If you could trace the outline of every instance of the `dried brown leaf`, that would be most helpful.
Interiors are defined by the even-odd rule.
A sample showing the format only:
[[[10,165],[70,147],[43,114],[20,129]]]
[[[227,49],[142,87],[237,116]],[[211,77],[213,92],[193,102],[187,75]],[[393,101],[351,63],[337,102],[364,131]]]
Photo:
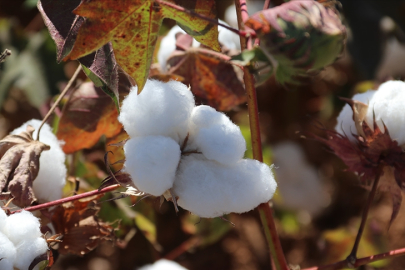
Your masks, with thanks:
[[[14,198],[13,203],[20,207],[25,207],[30,205],[37,200],[33,191],[32,184],[38,174],[40,164],[39,161],[42,151],[49,150],[49,146],[41,142],[33,140],[32,136],[34,129],[28,125],[27,130],[17,135],[9,135],[0,141],[0,192],[5,191],[9,191]]]
[[[95,200],[104,195],[99,195],[99,196],[76,201],[59,206],[55,210],[52,216],[52,222],[55,228],[56,233],[60,233],[63,234],[62,242],[59,246],[59,252],[62,254],[69,254],[84,255],[98,246],[101,241],[114,239],[113,229],[109,224],[99,221],[97,215],[100,209],[100,208],[95,205]]]

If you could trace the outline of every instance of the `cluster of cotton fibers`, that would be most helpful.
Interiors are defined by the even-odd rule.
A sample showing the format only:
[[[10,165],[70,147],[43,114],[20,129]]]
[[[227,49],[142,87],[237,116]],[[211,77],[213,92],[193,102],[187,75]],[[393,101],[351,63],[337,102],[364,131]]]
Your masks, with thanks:
[[[135,86],[123,102],[119,119],[130,137],[124,146],[126,158],[124,170],[130,174],[135,186],[141,191],[156,196],[163,195],[169,188],[178,199],[178,205],[202,217],[216,217],[232,212],[242,213],[251,210],[261,203],[269,201],[272,197],[277,186],[270,168],[266,165],[255,160],[242,159],[246,148],[246,143],[239,128],[225,115],[208,106],[195,106],[194,99],[190,90],[183,83],[172,81],[167,83],[148,80],[142,92],[138,95]]]
[[[62,198],[62,190],[65,184],[67,170],[65,164],[66,157],[61,147],[61,144],[53,133],[51,127],[45,123],[40,132],[40,141],[50,146],[50,150],[44,151],[41,153],[40,160],[40,167],[37,178],[33,181],[33,189],[36,196],[40,203],[56,200]],[[40,120],[32,119],[24,124],[20,127],[12,131],[11,134],[18,134],[26,130],[27,126],[30,125],[35,128],[33,138],[36,139],[41,122]]]
[[[8,216],[5,214],[4,210],[0,208],[0,259],[0,269],[5,270],[11,270],[16,269],[23,270],[27,270],[34,259],[38,256],[47,252],[47,244],[40,231],[40,224],[38,219],[29,212],[25,211]]]

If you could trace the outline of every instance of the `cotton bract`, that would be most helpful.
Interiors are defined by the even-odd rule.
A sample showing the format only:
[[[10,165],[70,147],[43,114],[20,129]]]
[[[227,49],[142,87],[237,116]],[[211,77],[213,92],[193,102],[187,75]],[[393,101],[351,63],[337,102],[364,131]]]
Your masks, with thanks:
[[[375,120],[380,130],[384,131],[384,124],[386,126],[391,138],[397,141],[399,145],[405,145],[405,114],[403,113],[405,101],[405,83],[401,81],[389,81],[380,85],[379,89],[371,99],[369,105],[367,112],[367,122],[373,121],[373,113],[375,116]]]
[[[48,247],[44,238],[42,238],[39,226],[40,226],[38,219],[29,212],[23,211],[1,219],[3,225],[0,229],[0,259],[0,269],[5,270],[11,270],[16,269],[23,270],[27,270],[34,259],[38,256],[47,252]],[[0,209],[0,216],[4,216],[5,214],[3,209]]]
[[[61,147],[61,143],[52,132],[51,127],[45,123],[40,132],[40,141],[50,146],[50,150],[42,152],[40,158],[40,167],[37,178],[33,181],[33,188],[35,195],[40,203],[56,200],[62,198],[62,190],[65,184],[67,170],[65,164],[64,165],[66,157]],[[33,134],[33,138],[37,138],[38,131],[41,121],[36,119],[32,119],[24,124],[20,127],[12,131],[11,134],[18,134],[26,130],[26,126],[30,125],[36,129]]]
[[[355,124],[353,120],[353,113],[352,109],[349,104],[346,104],[343,108],[339,115],[337,119],[337,126],[336,124],[335,130],[339,133],[343,135],[345,135],[352,141],[356,140],[352,134],[356,134],[357,136],[357,132]],[[354,100],[359,101],[368,105],[370,101],[376,92],[375,90],[369,90],[369,91],[362,93],[355,94],[352,98]],[[372,121],[367,121],[368,125],[372,127]]]
[[[137,189],[143,192],[156,196],[163,195],[178,198],[178,205],[202,217],[216,217],[232,212],[242,213],[251,210],[261,203],[265,203],[271,199],[276,189],[276,183],[269,167],[264,164],[254,160],[242,160],[246,147],[246,143],[239,128],[225,115],[208,106],[194,106],[194,99],[189,89],[179,82],[172,81],[168,83],[156,81],[148,81],[141,94],[137,95],[135,88],[124,101],[119,119],[130,137],[124,146],[125,156],[124,171],[128,173]]]

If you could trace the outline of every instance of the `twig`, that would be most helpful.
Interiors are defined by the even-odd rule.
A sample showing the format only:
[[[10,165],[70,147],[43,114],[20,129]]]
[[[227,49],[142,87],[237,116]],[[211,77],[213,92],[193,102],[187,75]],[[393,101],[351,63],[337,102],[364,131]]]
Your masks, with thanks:
[[[167,6],[182,12],[186,13],[204,20],[214,24],[217,25],[221,26],[240,36],[255,36],[255,33],[252,31],[247,31],[249,32],[239,30],[222,23],[220,23],[217,19],[213,19],[197,13],[193,11],[186,9],[183,7],[176,5],[172,3],[160,0],[155,0],[155,2],[159,3],[159,4]]]
[[[2,54],[1,52],[0,59],[0,63],[4,62],[5,61],[7,57],[11,55],[11,50],[7,49],[6,48]]]
[[[270,7],[271,0],[265,0],[264,7],[263,5],[263,10],[269,9]]]
[[[29,211],[33,211],[40,210],[44,209],[63,204],[69,202],[89,197],[106,193],[122,187],[118,184],[115,185],[112,185],[100,190],[95,190],[76,195],[45,203],[34,206],[29,207],[11,212],[11,214],[18,213],[16,212],[21,212],[22,210]]]
[[[81,66],[80,63],[74,74],[70,79],[68,83],[64,89],[61,93],[58,98],[52,106],[42,121],[41,124],[38,129],[37,138],[36,140],[39,141],[40,135],[40,131],[45,122],[47,121],[50,116],[54,111],[56,107],[57,107],[59,103],[68,91],[73,83],[76,79],[81,70]]]
[[[245,88],[247,92],[248,99],[248,108],[253,154],[253,158],[261,162],[263,161],[259,120],[257,98],[253,75],[249,73],[248,69],[244,69],[244,78]],[[288,270],[287,262],[284,256],[279,238],[275,226],[272,210],[267,202],[258,206],[261,220],[269,247],[271,259],[276,267],[277,270]],[[243,29],[243,23],[248,17],[247,7],[245,0],[235,0],[236,9],[239,29]],[[246,49],[246,38],[241,36],[240,39],[242,50]]]
[[[353,264],[353,266],[357,259],[357,252],[358,248],[364,229],[367,219],[368,213],[376,193],[377,188],[378,184],[381,174],[382,170],[381,164],[375,177],[371,192],[370,193],[365,207],[363,210],[361,222],[352,250],[348,257],[346,259],[348,263],[349,264]]]
[[[405,255],[405,248],[402,248],[379,254],[361,258],[356,260],[353,265],[349,265],[346,259],[335,263],[324,266],[307,268],[300,270],[335,270],[345,268],[349,268],[353,269],[363,265],[371,263],[377,261],[386,259],[390,259]]]

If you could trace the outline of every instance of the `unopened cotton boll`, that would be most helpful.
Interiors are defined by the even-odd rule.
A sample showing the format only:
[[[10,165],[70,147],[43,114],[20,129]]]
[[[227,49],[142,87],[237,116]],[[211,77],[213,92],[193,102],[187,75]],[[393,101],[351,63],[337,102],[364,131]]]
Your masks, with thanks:
[[[208,106],[202,105],[194,108],[190,122],[190,144],[186,149],[194,148],[198,151],[202,152],[207,159],[214,160],[223,164],[233,164],[242,159],[246,149],[246,142],[239,127],[232,122],[229,118],[222,113]]]
[[[30,265],[37,256],[44,254],[47,252],[48,246],[45,239],[39,237],[29,241],[28,241],[21,245],[17,246],[17,258],[18,258],[15,262],[15,267],[21,270],[25,270],[29,268]],[[37,266],[34,270],[38,269]]]
[[[1,257],[0,264],[0,269],[3,270],[14,270],[13,266],[16,259],[17,254],[16,249],[12,242],[10,241],[6,235],[1,232],[0,233],[0,259]]]
[[[23,243],[29,242],[32,240],[41,236],[39,220],[31,212],[25,211],[21,211],[21,212],[11,215],[7,219],[3,232],[7,235],[11,242],[16,246],[18,246]]]
[[[154,80],[148,80],[145,85],[143,90],[138,96],[137,91],[137,87],[132,88],[130,92],[123,102],[120,115],[118,119],[123,125],[125,130],[130,137],[157,135],[165,136],[173,138],[176,142],[181,143],[187,135],[188,125],[189,120],[192,110],[195,105],[194,97],[189,89],[185,85],[180,82],[174,81],[170,81],[166,83]]]
[[[347,103],[343,108],[339,115],[337,119],[337,126],[336,124],[335,130],[339,133],[343,135],[346,135],[351,141],[355,141],[355,137],[351,134],[353,134],[357,135],[357,131],[353,118],[353,112],[351,106]],[[352,98],[352,100],[360,101],[361,102],[367,105],[368,105],[373,96],[375,95],[376,91],[374,90],[369,90],[369,91],[362,93],[355,94]],[[367,124],[372,127],[372,120],[371,122],[367,121]]]
[[[140,268],[137,269],[139,270],[188,270],[175,262],[164,259],[161,259],[157,261],[154,264],[146,265]]]
[[[173,186],[176,170],[180,159],[181,153],[179,144],[169,137],[157,136],[149,136],[145,137],[137,137],[129,140],[125,143],[124,148],[126,159],[124,166],[124,170],[131,175],[131,177],[135,185],[139,190],[155,196],[160,196],[167,190]]]
[[[177,201],[178,205],[201,217],[211,218],[221,216],[230,212],[241,213],[249,211],[256,207],[261,203],[269,201],[273,196],[277,185],[270,169],[267,165],[258,161],[245,159],[238,162],[230,166],[223,165],[215,161],[207,160],[202,154],[193,154],[182,158],[178,171],[176,180],[173,187],[173,192],[178,199]]]
[[[40,132],[40,141],[50,146],[50,150],[42,152],[40,158],[40,166],[37,178],[33,181],[33,188],[35,195],[40,202],[46,202],[56,200],[62,198],[62,190],[66,182],[66,176],[67,170],[65,164],[66,157],[61,147],[61,143],[53,133],[51,127],[45,123]],[[11,134],[18,134],[26,130],[26,126],[30,125],[35,128],[33,135],[35,139],[38,133],[38,129],[42,121],[34,119],[25,123],[20,127],[12,131]]]
[[[373,122],[373,113],[375,116],[375,120],[380,130],[384,131],[384,123],[386,127],[392,139],[397,141],[399,145],[405,145],[405,114],[403,110],[405,102],[405,83],[401,81],[389,81],[380,85],[378,90],[370,101],[367,113],[367,122]]]

